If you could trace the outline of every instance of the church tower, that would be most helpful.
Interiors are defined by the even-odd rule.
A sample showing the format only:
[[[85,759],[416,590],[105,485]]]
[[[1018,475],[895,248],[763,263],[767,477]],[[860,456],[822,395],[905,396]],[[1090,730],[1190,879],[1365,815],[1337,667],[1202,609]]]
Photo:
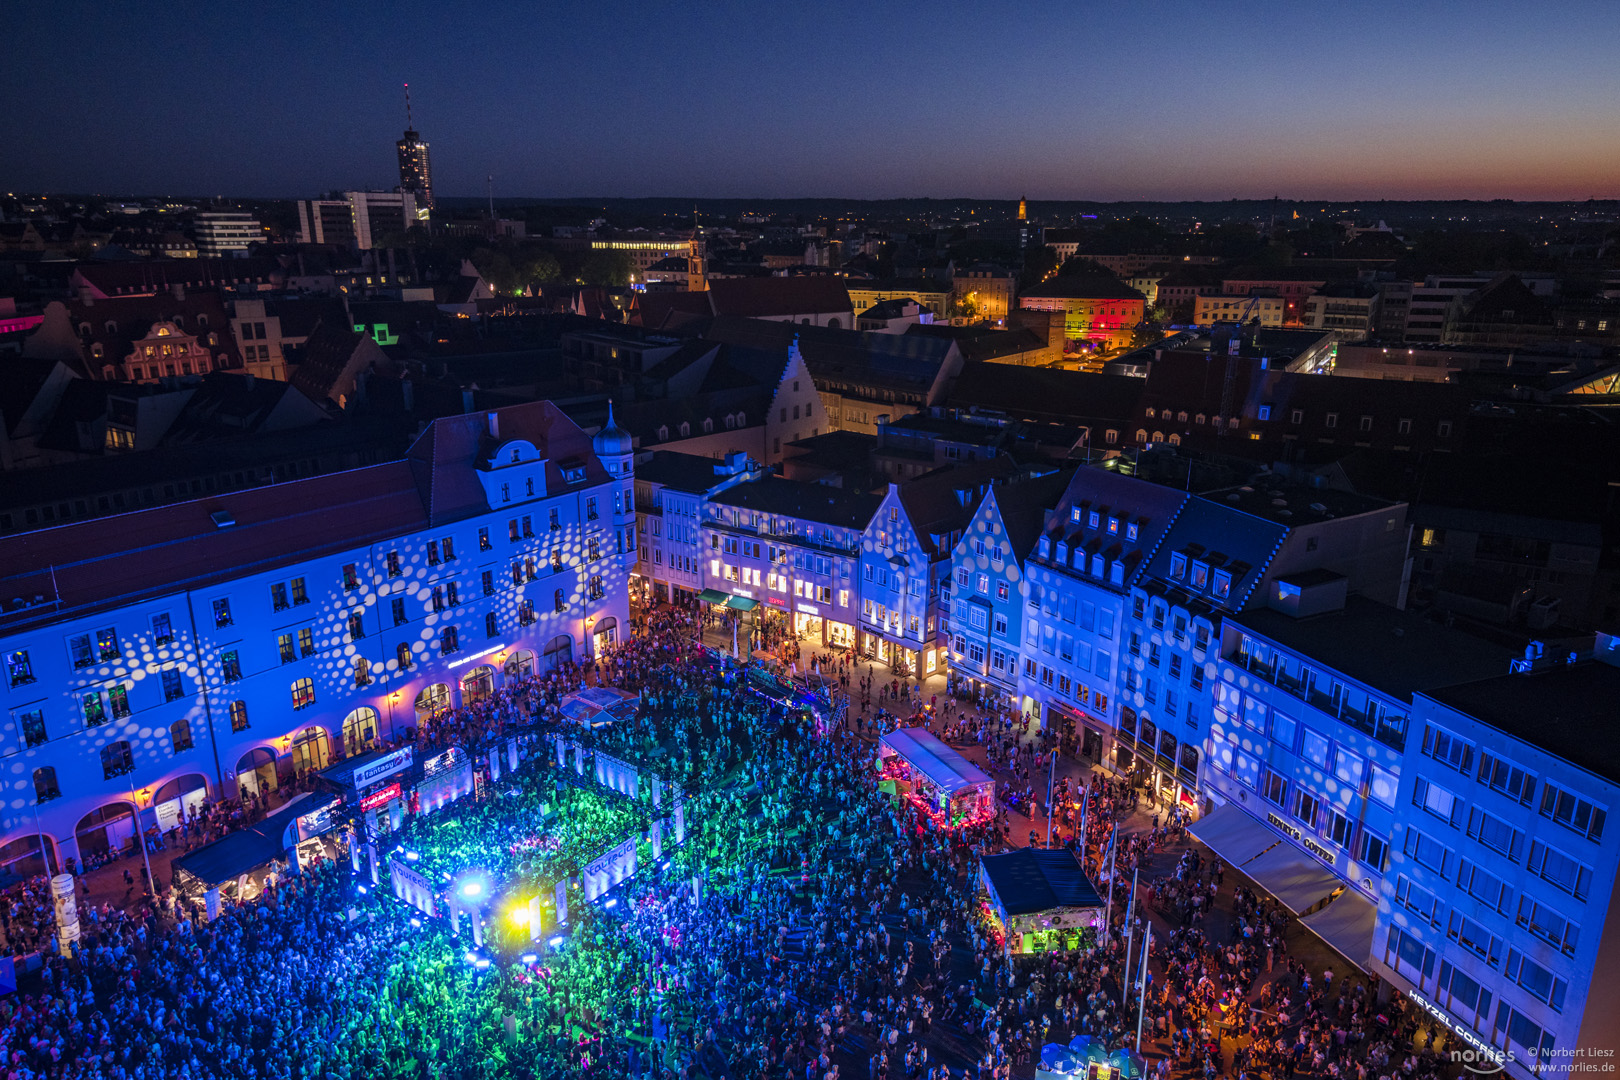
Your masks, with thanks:
[[[1019,221],[1027,221],[1027,202],[1025,198],[1021,197],[1018,204],[1017,216]]]

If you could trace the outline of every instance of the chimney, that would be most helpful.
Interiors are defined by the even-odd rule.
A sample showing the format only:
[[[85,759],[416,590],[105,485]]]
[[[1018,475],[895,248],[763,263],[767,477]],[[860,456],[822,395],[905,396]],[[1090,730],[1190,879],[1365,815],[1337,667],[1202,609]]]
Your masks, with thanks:
[[[498,440],[500,437],[498,412],[492,411],[487,413],[487,422],[488,432],[491,438]],[[466,397],[470,399],[470,392],[464,392]]]

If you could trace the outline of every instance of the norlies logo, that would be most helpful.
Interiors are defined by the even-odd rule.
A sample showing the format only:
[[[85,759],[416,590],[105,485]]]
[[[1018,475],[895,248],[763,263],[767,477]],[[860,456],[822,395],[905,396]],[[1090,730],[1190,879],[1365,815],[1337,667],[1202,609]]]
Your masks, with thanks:
[[[1501,1072],[1507,1064],[1516,1060],[1512,1050],[1503,1051],[1493,1048],[1472,1046],[1466,1049],[1454,1049],[1449,1052],[1450,1060],[1468,1070],[1479,1075],[1491,1075]]]

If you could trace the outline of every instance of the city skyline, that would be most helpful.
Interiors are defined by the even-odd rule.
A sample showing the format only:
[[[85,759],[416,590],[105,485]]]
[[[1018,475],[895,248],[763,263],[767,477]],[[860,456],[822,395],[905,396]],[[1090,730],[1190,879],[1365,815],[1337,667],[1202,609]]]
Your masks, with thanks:
[[[394,144],[406,126],[400,84],[412,83],[416,127],[433,147],[436,194],[480,197],[491,175],[496,197],[903,198],[1189,200],[1238,198],[1363,199],[1492,198],[1568,200],[1617,195],[1620,124],[1606,107],[1620,87],[1601,46],[1620,28],[1620,8],[1576,4],[1538,13],[1533,26],[1504,4],[1473,5],[1465,22],[1439,5],[1366,4],[1353,15],[1267,3],[1234,10],[1169,0],[1124,11],[1039,5],[998,21],[965,6],[871,10],[844,5],[784,13],[715,5],[678,15],[648,7],[609,20],[578,6],[483,22],[423,5],[400,6],[387,21],[346,10],[337,22],[309,7],[247,12],[197,8],[159,26],[135,12],[70,5],[20,12],[14,23],[17,61],[0,74],[0,91],[13,106],[11,150],[0,172],[6,190],[297,198],[332,189],[391,188],[398,182]],[[188,63],[151,64],[130,77],[129,57],[166,55],[179,45]],[[71,33],[74,50],[53,46]]]

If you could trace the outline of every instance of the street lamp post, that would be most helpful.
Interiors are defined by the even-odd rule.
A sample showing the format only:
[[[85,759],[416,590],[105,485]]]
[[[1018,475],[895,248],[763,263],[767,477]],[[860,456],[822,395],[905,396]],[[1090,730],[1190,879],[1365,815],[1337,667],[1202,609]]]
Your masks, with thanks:
[[[153,875],[149,857],[149,853],[141,817],[142,804],[145,800],[145,790],[139,796],[135,791],[132,778],[128,784],[134,807],[137,838],[143,857],[149,891],[155,896],[157,891],[157,884]]]

